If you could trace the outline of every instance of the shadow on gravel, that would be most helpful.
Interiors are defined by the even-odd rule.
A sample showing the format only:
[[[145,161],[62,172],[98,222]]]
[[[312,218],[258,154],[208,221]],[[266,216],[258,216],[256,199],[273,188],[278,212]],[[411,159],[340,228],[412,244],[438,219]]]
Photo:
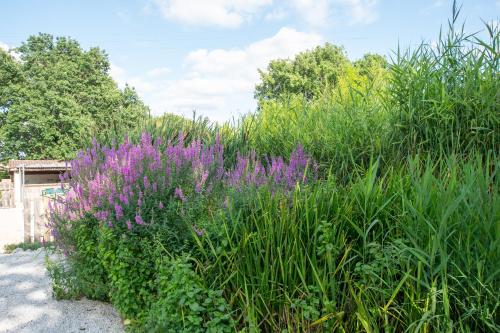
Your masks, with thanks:
[[[84,299],[76,301],[57,301],[52,298],[50,281],[46,274],[44,263],[45,253],[37,251],[27,251],[13,254],[0,254],[0,332],[49,332],[53,333],[62,332],[123,332],[120,318],[113,308],[108,304]]]

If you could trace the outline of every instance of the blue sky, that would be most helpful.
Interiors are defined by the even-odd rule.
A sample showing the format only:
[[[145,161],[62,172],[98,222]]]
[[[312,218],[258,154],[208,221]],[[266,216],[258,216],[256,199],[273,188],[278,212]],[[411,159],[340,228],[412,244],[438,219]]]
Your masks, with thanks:
[[[258,79],[257,68],[265,68],[270,59],[291,57],[298,52],[329,42],[344,46],[350,59],[357,59],[367,52],[378,53],[389,56],[399,43],[403,47],[416,45],[423,40],[429,42],[436,39],[441,25],[445,25],[451,13],[452,0],[176,0],[38,1],[33,0],[15,1],[0,0],[0,47],[9,49],[18,46],[30,35],[42,32],[60,36],[69,36],[79,41],[84,48],[99,46],[108,52],[111,63],[111,74],[122,88],[126,82],[135,87],[141,97],[151,108],[154,115],[169,112],[190,116],[194,109],[213,120],[222,121],[255,109],[253,89]],[[462,18],[467,21],[466,29],[471,32],[483,29],[481,20],[498,22],[500,0],[462,0]]]

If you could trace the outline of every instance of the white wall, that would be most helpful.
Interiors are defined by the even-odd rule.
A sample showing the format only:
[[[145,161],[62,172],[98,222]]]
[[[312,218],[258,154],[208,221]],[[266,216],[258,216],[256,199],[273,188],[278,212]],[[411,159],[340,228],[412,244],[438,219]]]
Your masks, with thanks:
[[[24,222],[23,209],[18,207],[19,208],[0,208],[0,253],[4,252],[3,251],[4,245],[8,244],[19,243],[24,241]]]
[[[19,172],[15,172],[13,181],[14,183],[14,192],[15,206],[17,207],[21,207],[22,203],[21,190],[22,190],[21,181],[21,173]]]

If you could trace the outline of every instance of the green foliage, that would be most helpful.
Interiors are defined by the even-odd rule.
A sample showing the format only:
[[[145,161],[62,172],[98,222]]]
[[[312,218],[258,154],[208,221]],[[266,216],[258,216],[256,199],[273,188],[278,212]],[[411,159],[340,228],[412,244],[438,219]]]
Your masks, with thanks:
[[[368,78],[373,80],[382,72],[389,69],[389,64],[383,56],[376,54],[366,53],[362,58],[357,60],[353,63],[355,68],[357,69],[360,75]]]
[[[47,242],[43,244],[40,242],[36,241],[32,243],[26,242],[24,242],[12,244],[8,244],[4,245],[4,253],[10,254],[11,253],[16,249],[27,250],[36,250],[42,248],[48,249],[52,249],[53,244],[51,242]]]
[[[226,237],[219,245],[207,237],[200,240],[200,249],[210,263],[203,275],[212,285],[223,286],[232,303],[241,312],[239,317],[249,329],[257,327],[263,331],[308,331],[313,327],[318,331],[377,331],[379,327],[389,331],[401,331],[409,328],[419,331],[431,328],[437,330],[479,331],[498,330],[500,299],[496,293],[500,281],[496,264],[500,258],[500,185],[497,174],[500,170],[500,160],[487,158],[484,164],[479,155],[472,162],[460,163],[451,158],[433,163],[417,158],[408,160],[404,168],[380,174],[376,162],[364,174],[353,176],[347,185],[338,184],[333,178],[312,188],[298,190],[292,200],[267,193],[247,198],[245,206],[230,205],[228,213],[217,215],[214,223],[223,225]]]
[[[498,26],[486,25],[487,38],[483,40],[476,34],[468,35],[463,28],[456,29],[458,12],[456,9],[447,33],[441,33],[436,46],[423,44],[413,51],[397,52],[395,62],[391,67],[390,82],[391,86],[389,95],[394,111],[393,126],[395,130],[395,141],[400,147],[401,153],[421,151],[468,153],[478,149],[484,151],[497,150],[500,142],[500,117],[499,100],[500,82],[498,78],[500,46],[500,31]]]
[[[61,247],[61,242],[58,243],[59,249],[63,251],[65,255],[65,261],[59,260],[53,260],[47,257],[47,269],[53,281],[52,286],[53,293],[57,299],[66,298],[78,298],[84,296],[90,299],[103,300],[109,300],[109,293],[108,276],[105,270],[103,262],[99,255],[98,240],[99,231],[97,221],[92,217],[88,216],[82,220],[68,221],[65,228],[59,230],[61,238],[65,240],[65,244],[71,244],[71,246]],[[62,252],[57,254],[62,257]]]
[[[262,82],[257,85],[255,91],[255,97],[259,100],[271,100],[291,94],[296,94],[305,97],[308,101],[319,96],[323,93],[325,89],[335,87],[343,73],[350,64],[343,48],[327,43],[323,46],[319,46],[312,50],[300,53],[293,60],[285,59],[280,59],[271,61],[266,71],[259,70]]]
[[[48,256],[46,256],[45,264],[48,276],[51,280],[52,284],[52,294],[54,298],[58,300],[67,299],[73,299],[80,298],[81,296],[79,285],[79,282],[75,275],[73,271],[73,266],[66,264],[63,260],[52,259]]]
[[[157,295],[157,300],[153,305],[148,315],[145,326],[146,332],[234,332],[234,327],[228,305],[222,295],[222,291],[208,289],[203,284],[203,279],[193,271],[186,257],[182,256],[177,259],[160,259],[160,266],[157,279],[155,284],[158,288]]]
[[[155,258],[150,238],[141,236],[133,233],[120,233],[105,226],[101,226],[98,248],[100,258],[108,277],[109,294],[111,301],[117,310],[126,318],[134,318],[141,323],[151,304],[155,286],[153,282],[155,278]]]
[[[12,158],[28,158],[35,159],[54,158],[65,159],[73,157],[76,151],[91,140],[92,136],[99,138],[115,135],[136,126],[146,114],[147,109],[132,88],[126,87],[124,91],[119,90],[109,74],[109,62],[106,54],[98,48],[92,48],[87,51],[83,50],[75,40],[64,37],[54,38],[46,33],[31,37],[17,49],[22,60],[16,61],[2,50],[0,54],[0,134],[1,160]]]
[[[291,97],[285,102],[268,101],[261,103],[260,109],[255,118],[255,125],[249,141],[251,145],[258,153],[276,155],[289,155],[298,143],[319,162],[323,170],[332,172],[341,177],[347,177],[352,171],[360,166],[366,167],[371,158],[378,156],[390,148],[384,145],[390,130],[388,126],[389,114],[376,100],[375,96],[368,93],[364,94],[351,91],[351,96],[341,100],[337,97],[329,94],[320,99],[309,102],[300,97]]]
[[[88,217],[84,219],[76,221],[70,225],[71,231],[68,235],[72,238],[68,242],[74,245],[74,249],[67,249],[72,252],[68,257],[68,261],[73,269],[73,273],[78,283],[78,290],[81,295],[85,295],[87,298],[99,300],[108,300],[109,294],[108,276],[100,256],[99,248],[96,245],[99,238],[98,222],[92,217]]]

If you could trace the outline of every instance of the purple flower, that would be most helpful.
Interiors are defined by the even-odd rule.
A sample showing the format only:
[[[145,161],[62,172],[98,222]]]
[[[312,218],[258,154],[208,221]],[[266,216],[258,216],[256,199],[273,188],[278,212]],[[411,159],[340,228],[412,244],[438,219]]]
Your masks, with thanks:
[[[124,194],[120,194],[119,197],[120,201],[125,205],[128,206],[129,203],[128,196]]]
[[[135,217],[135,220],[136,224],[141,225],[145,224],[144,223],[144,221],[143,221],[141,216],[137,214]]]
[[[196,225],[192,225],[192,228],[199,237],[203,236],[205,232],[206,231],[202,229],[197,227]]]
[[[116,219],[118,220],[122,218],[123,216],[123,211],[122,207],[118,204],[115,204],[115,211]]]
[[[150,185],[149,180],[147,176],[144,176],[143,179],[143,183],[144,187],[146,190],[149,189]]]
[[[132,225],[129,219],[128,221],[127,219],[126,223],[128,230],[131,230],[132,229]]]
[[[181,188],[179,187],[178,186],[175,190],[174,195],[176,197],[182,201],[183,202],[185,202],[186,201],[186,197],[185,197]]]
[[[143,133],[139,143],[133,144],[126,138],[122,144],[114,143],[108,147],[99,145],[95,139],[92,147],[77,153],[77,158],[71,162],[71,171],[60,179],[65,182],[66,195],[60,197],[50,209],[50,225],[52,229],[57,228],[58,221],[81,219],[87,212],[92,213],[100,221],[112,225],[124,219],[124,209],[137,209],[136,224],[145,224],[139,214],[141,207],[147,202],[154,200],[154,194],[159,192],[164,196],[171,186],[175,187],[172,199],[186,202],[187,198],[181,187],[173,185],[193,186],[194,195],[208,195],[214,188],[225,186],[239,190],[249,187],[269,186],[271,193],[292,191],[297,183],[305,183],[310,179],[316,179],[319,167],[304,151],[300,145],[292,152],[288,163],[281,157],[271,157],[264,160],[254,152],[244,155],[238,153],[235,167],[224,170],[224,148],[218,133],[214,145],[207,145],[197,138],[187,143],[185,135],[181,132],[176,140],[169,141],[164,146],[159,138],[155,140],[147,133]],[[205,231],[194,226],[196,233],[201,235]],[[124,221],[128,229],[132,228],[131,220]],[[158,209],[163,209],[168,205],[158,202]],[[230,204],[227,199],[224,203],[226,207]]]
[[[96,211],[98,212],[94,213],[94,217],[95,217],[102,222],[106,221],[108,219],[109,213],[108,211]]]

